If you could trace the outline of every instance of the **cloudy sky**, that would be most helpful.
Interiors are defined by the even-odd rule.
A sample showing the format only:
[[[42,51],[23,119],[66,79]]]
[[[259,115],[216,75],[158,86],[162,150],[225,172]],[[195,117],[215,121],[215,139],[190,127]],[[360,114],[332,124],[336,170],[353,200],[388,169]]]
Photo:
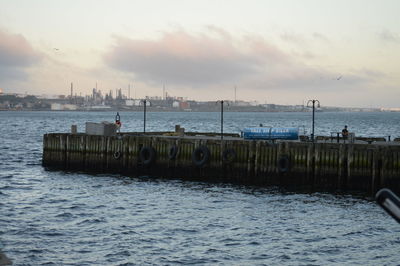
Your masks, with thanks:
[[[130,84],[132,97],[162,96],[163,86],[170,95],[186,97],[197,100],[234,100],[236,87],[236,99],[266,103],[289,104],[301,104],[309,99],[317,99],[325,106],[400,107],[400,1],[377,0],[275,0],[196,0],[148,0],[144,1],[126,0],[103,1],[99,0],[36,0],[0,0],[0,88],[7,92],[42,94],[68,94],[73,81],[76,94],[88,94],[95,85],[104,92],[121,88],[126,95]]]

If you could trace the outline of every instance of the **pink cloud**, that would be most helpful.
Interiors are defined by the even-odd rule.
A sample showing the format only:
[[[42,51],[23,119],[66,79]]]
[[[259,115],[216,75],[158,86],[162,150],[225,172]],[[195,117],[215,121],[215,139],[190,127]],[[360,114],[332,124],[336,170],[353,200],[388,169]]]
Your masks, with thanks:
[[[32,65],[37,62],[41,59],[41,55],[33,49],[29,42],[21,35],[17,34],[12,34],[0,29],[0,80],[11,79],[23,79],[27,77],[23,69]]]
[[[338,74],[317,66],[311,67],[303,62],[304,57],[300,58],[295,55],[285,52],[272,43],[259,36],[249,35],[239,38],[235,38],[227,32],[217,27],[209,26],[206,33],[195,35],[190,34],[182,30],[164,33],[160,39],[154,40],[141,40],[118,36],[115,37],[115,43],[104,56],[106,64],[118,70],[134,75],[136,80],[152,84],[158,84],[166,82],[171,85],[179,85],[202,88],[219,86],[217,84],[244,84],[253,89],[272,89],[297,90],[312,89],[321,85],[320,79],[329,80]],[[367,82],[367,77],[357,77],[353,75],[352,80],[361,83]]]
[[[137,40],[121,37],[115,37],[115,44],[104,58],[107,64],[122,71],[131,72],[138,76],[139,78],[149,82],[156,81],[167,81],[180,84],[187,84],[191,85],[216,83],[235,79],[259,72],[263,67],[264,61],[259,59],[259,55],[243,50],[239,49],[224,36],[212,37],[205,35],[194,36],[182,31],[167,33],[159,40],[153,41],[141,40]]]
[[[5,66],[26,66],[30,65],[34,63],[40,59],[39,53],[34,50],[30,44],[22,35],[16,34],[11,34],[4,31],[0,30],[0,65]]]

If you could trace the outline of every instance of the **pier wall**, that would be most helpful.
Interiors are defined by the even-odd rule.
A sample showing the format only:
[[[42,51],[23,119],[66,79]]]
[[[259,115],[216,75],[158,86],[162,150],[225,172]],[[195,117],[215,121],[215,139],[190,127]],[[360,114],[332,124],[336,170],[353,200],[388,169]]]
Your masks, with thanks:
[[[327,190],[340,190],[364,192],[371,195],[381,188],[386,187],[400,193],[400,145],[334,143],[286,142],[251,141],[238,138],[227,138],[223,140],[216,138],[199,136],[187,137],[152,135],[139,135],[99,136],[80,134],[45,134],[43,141],[43,166],[60,169],[118,173],[134,176],[146,175],[167,178],[178,178],[196,180],[231,182],[260,185],[270,185],[304,187]],[[193,155],[197,149],[197,156]]]

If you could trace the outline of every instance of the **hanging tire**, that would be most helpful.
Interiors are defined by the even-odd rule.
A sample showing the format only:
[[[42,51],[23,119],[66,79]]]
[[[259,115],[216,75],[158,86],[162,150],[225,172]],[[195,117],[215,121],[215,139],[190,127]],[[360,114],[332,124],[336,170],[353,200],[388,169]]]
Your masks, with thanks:
[[[145,146],[140,151],[139,156],[140,160],[143,165],[148,166],[152,165],[156,160],[156,152],[154,148],[153,147]]]
[[[285,173],[289,171],[291,165],[289,156],[286,155],[282,155],[278,160],[277,165],[278,171],[281,173]]]
[[[195,166],[200,167],[204,166],[209,160],[210,158],[210,153],[209,149],[205,146],[200,146],[193,151],[192,156],[192,161]]]
[[[224,150],[222,156],[223,162],[228,164],[233,163],[236,159],[237,155],[234,149],[230,148]]]
[[[113,157],[115,160],[119,160],[121,158],[122,154],[120,151],[116,151],[115,153],[114,151]]]
[[[176,145],[174,145],[170,147],[169,150],[168,156],[170,160],[175,160],[178,152],[178,146]]]

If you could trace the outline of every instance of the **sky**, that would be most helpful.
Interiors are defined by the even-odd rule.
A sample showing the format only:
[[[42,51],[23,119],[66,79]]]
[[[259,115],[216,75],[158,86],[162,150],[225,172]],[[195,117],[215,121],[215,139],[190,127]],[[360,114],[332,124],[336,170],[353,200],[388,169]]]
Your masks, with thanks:
[[[302,104],[311,99],[317,99],[325,106],[360,107],[400,107],[400,21],[399,17],[400,1],[377,0],[276,0],[167,0],[109,0],[35,0],[0,0],[0,88],[7,93],[49,94],[69,94],[72,81],[76,95],[87,95],[97,86],[104,93],[121,88],[123,93],[132,97],[162,96],[164,87],[169,95],[198,100],[241,100],[280,104]]]

